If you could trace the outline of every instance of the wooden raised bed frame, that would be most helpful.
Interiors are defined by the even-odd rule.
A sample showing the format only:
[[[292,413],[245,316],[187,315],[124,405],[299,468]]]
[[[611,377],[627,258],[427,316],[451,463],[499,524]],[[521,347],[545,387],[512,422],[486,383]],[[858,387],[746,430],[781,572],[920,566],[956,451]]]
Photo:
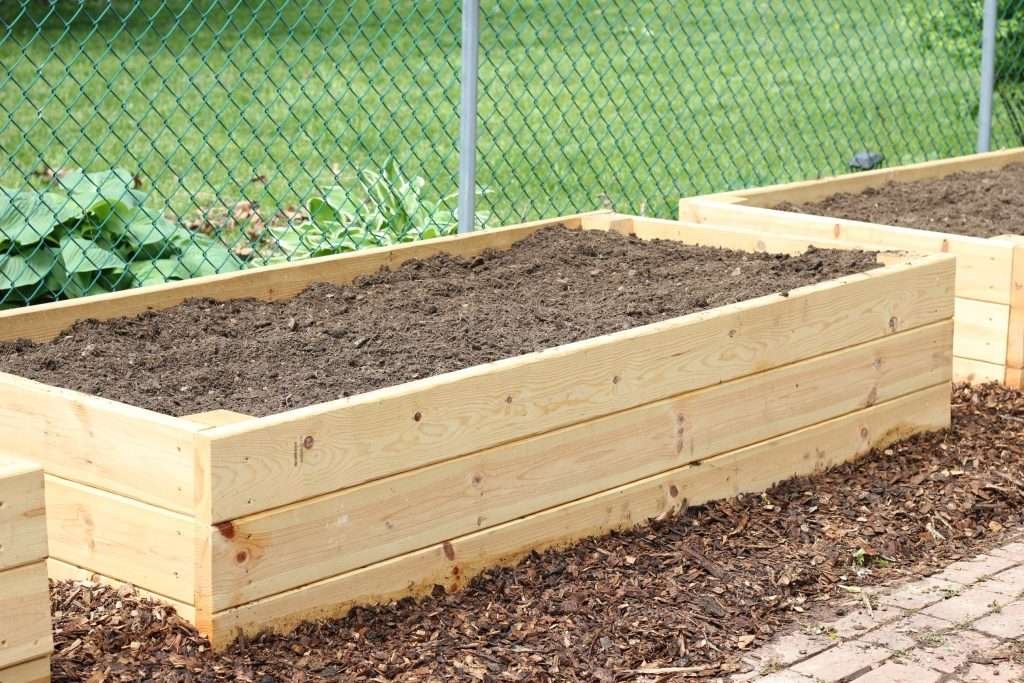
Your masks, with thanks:
[[[824,239],[856,247],[872,249],[911,249],[918,252],[947,252],[957,255],[957,271],[954,355],[954,375],[957,380],[977,382],[996,381],[1021,389],[1024,381],[1024,236],[1008,235],[990,239],[773,210],[769,208],[784,202],[798,204],[817,201],[838,193],[856,193],[890,183],[940,178],[958,172],[993,170],[1024,161],[1024,147],[854,174],[681,199],[679,219],[703,224],[750,228],[769,233],[799,235],[810,241]]]
[[[42,683],[50,681],[50,657],[53,647],[49,589],[47,578],[47,533],[44,500],[44,483],[43,472],[39,465],[0,454],[0,683]]]
[[[943,428],[949,421],[954,258],[932,254],[849,277],[263,418],[222,411],[177,418],[0,373],[0,441],[46,468],[52,577],[87,576],[130,583],[171,603],[222,648],[240,632],[288,628],[304,618],[341,614],[352,605],[426,593],[436,584],[457,588],[486,567],[514,561],[526,553],[666,514],[681,506],[765,488],[774,482],[834,464],[917,431]],[[171,306],[189,297],[278,299],[293,296],[313,281],[348,282],[360,274],[444,251],[465,256],[507,246],[546,225],[613,230],[706,245],[800,253],[806,240],[596,212],[452,237],[0,313],[0,338],[47,340],[80,318],[108,318]]]

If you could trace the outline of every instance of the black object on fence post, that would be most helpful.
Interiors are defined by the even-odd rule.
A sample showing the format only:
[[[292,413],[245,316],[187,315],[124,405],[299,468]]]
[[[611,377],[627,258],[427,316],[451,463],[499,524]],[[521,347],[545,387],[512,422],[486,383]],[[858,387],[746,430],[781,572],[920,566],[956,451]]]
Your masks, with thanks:
[[[979,101],[979,122],[977,148],[978,152],[989,152],[991,141],[993,98],[994,92],[996,45],[997,15],[998,0],[985,0],[984,4],[982,46],[981,75],[981,81]]]
[[[462,9],[461,65],[460,98],[459,175],[458,198],[458,233],[467,233],[473,231],[475,222],[477,113],[479,63],[479,0],[463,0]]]

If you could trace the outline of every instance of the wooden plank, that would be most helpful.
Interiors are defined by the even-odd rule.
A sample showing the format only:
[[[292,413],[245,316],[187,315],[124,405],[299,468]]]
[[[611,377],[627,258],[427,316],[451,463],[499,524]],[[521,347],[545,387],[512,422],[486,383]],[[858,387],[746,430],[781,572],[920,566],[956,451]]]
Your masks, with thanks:
[[[133,591],[141,597],[167,605],[175,610],[178,615],[187,621],[195,623],[196,618],[194,606],[117,579],[53,558],[47,558],[47,573],[49,578],[54,581],[66,581],[87,582],[112,586],[116,588],[130,584]]]
[[[1007,239],[1014,244],[1013,257],[1013,265],[1011,283],[1011,297],[1008,330],[1008,343],[1006,365],[1011,368],[1024,368],[1024,236],[1014,235],[999,239]]]
[[[216,427],[243,422],[253,419],[253,416],[240,413],[228,410],[219,409],[210,411],[183,416],[180,419],[184,420],[208,427]]]
[[[357,604],[381,603],[409,595],[425,595],[438,583],[452,590],[465,586],[472,577],[491,566],[514,563],[533,550],[565,545],[578,539],[673,513],[686,502],[693,505],[750,491],[760,491],[790,476],[808,474],[850,459],[875,447],[882,448],[917,431],[942,429],[949,425],[949,385],[943,384],[702,462],[701,467],[686,466],[497,526],[447,541],[377,564],[214,614],[209,630],[216,648],[225,648],[240,630],[251,635],[267,627],[286,630],[306,619],[340,616]]]
[[[937,179],[954,173],[1000,169],[1012,163],[1024,162],[1024,147],[1007,150],[934,160],[926,162],[842,175],[755,188],[728,193],[745,200],[746,205],[770,208],[784,201],[800,204],[818,201],[838,193],[859,193],[870,188],[879,188],[891,182],[908,182],[925,179]]]
[[[957,256],[956,295],[966,298],[1004,304],[1010,304],[1010,285],[1013,266],[1013,243],[1004,240],[988,239],[909,228],[878,225],[864,222],[795,213],[696,199],[687,201],[686,220],[713,225],[751,229],[767,233],[777,233],[841,241],[860,248],[877,249],[879,245],[915,253],[951,253]]]
[[[1006,368],[1004,382],[1009,388],[1016,389],[1024,389],[1024,369],[1016,368]]]
[[[43,475],[42,471],[36,464],[10,457],[0,453],[0,571],[42,560],[47,556],[47,535]]]
[[[50,672],[50,657],[43,657],[8,668],[0,670],[0,683],[49,683],[51,679]]]
[[[196,532],[195,520],[191,517],[55,477],[46,474],[46,498],[50,551],[54,558],[186,603],[194,601],[194,551]]]
[[[50,610],[50,601],[45,562],[41,561],[0,572],[0,643],[5,643],[0,649],[0,669],[48,655],[53,649]]]
[[[1000,365],[1004,364],[1007,356],[1007,343],[1009,327],[1010,306],[973,300],[957,297],[955,301],[955,331],[953,352],[955,356]]]
[[[548,225],[559,224],[578,229],[581,213],[462,235],[453,236],[269,266],[233,273],[194,278],[188,280],[0,312],[0,340],[30,339],[36,341],[44,341],[52,338],[79,320],[90,319],[105,320],[173,306],[188,298],[205,297],[221,300],[250,297],[268,300],[275,300],[292,297],[314,282],[347,283],[360,275],[372,273],[383,267],[395,267],[408,260],[427,258],[442,252],[464,256],[475,255],[487,249],[503,249]]]
[[[325,496],[229,522],[212,530],[212,610],[217,611],[579,498],[691,462],[695,462],[949,380],[951,375],[952,322],[946,321],[576,425]]]
[[[962,382],[974,384],[980,384],[990,382],[1003,382],[1008,370],[1003,365],[990,363],[959,357],[954,357],[953,368],[953,382]]]
[[[203,462],[199,469],[211,472],[211,522],[221,522],[462,455],[821,354],[951,317],[953,258],[930,255],[912,262],[773,295],[589,340],[251,421],[205,431],[202,438],[209,440],[209,463]]]
[[[37,462],[48,473],[181,512],[191,513],[195,502],[195,436],[203,426],[117,402],[43,384],[0,372],[0,444],[13,455]]]
[[[714,226],[691,222],[648,218],[633,218],[633,232],[642,239],[667,239],[697,245],[756,252],[780,253],[794,255],[805,253],[811,247],[851,250],[851,245],[845,241],[809,236],[769,233],[755,229]],[[857,247],[866,250],[885,251],[890,248],[884,245],[870,245],[864,244]],[[908,260],[905,252],[901,252],[903,262]]]

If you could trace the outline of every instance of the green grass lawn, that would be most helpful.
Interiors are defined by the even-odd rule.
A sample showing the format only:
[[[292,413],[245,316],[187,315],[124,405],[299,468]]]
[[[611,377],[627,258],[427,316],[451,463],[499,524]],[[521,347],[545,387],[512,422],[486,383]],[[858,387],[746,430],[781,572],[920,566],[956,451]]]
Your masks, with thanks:
[[[671,217],[679,195],[841,172],[847,159],[860,148],[877,149],[894,164],[970,152],[976,135],[969,113],[978,78],[918,50],[903,26],[901,4],[885,0],[790,0],[783,2],[740,0],[609,2],[605,0],[484,2],[479,182],[491,190],[484,200],[495,224],[612,204],[618,209]],[[408,172],[426,176],[439,196],[455,188],[460,17],[458,2],[277,1],[273,2],[120,0],[25,0],[0,4],[0,144],[7,159],[0,184],[16,187],[43,165],[99,170],[120,165],[144,177],[151,204],[180,212],[245,198],[273,208],[304,202],[318,187],[351,177],[353,169],[395,156]]]

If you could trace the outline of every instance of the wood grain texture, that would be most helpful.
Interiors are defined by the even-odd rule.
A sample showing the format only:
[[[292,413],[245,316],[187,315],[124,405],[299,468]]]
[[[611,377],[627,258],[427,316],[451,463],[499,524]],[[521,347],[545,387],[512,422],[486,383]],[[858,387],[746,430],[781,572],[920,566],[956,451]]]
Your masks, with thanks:
[[[1004,382],[1008,369],[1001,364],[996,364],[959,357],[954,357],[953,368],[953,381],[975,384],[991,382]]]
[[[753,228],[768,233],[779,233],[817,239],[830,239],[847,244],[851,248],[877,249],[879,245],[913,253],[951,253],[957,257],[956,292],[959,297],[1008,305],[1010,301],[1010,284],[1013,265],[1013,243],[1006,240],[981,238],[900,227],[886,226],[857,221],[779,211],[742,205],[719,203],[709,199],[684,200],[680,214],[683,219],[714,226]]]
[[[195,435],[204,428],[199,425],[117,402],[47,385],[0,372],[0,445],[11,454],[39,463],[47,473],[181,512],[192,513],[195,499]]]
[[[45,562],[41,561],[0,572],[0,643],[5,643],[0,649],[0,669],[49,655],[53,651],[49,591]]]
[[[504,248],[547,225],[560,224],[578,229],[581,213],[478,232],[318,258],[211,276],[5,311],[0,311],[0,340],[10,341],[22,338],[38,341],[49,340],[77,321],[89,318],[103,320],[166,308],[180,303],[188,298],[205,297],[221,300],[250,297],[268,300],[278,300],[296,295],[313,282],[349,283],[357,276],[374,272],[383,267],[396,267],[407,260],[426,258],[442,252],[460,255],[475,255],[488,248]]]
[[[954,356],[1000,365],[1006,363],[1010,320],[1010,307],[1006,305],[967,299],[958,297],[955,302],[955,332],[953,350]]]
[[[194,588],[196,521],[191,517],[55,477],[46,474],[46,500],[51,557],[186,603],[194,602]]]
[[[50,670],[50,657],[43,657],[8,668],[0,669],[0,683],[49,683],[51,679]]]
[[[354,605],[385,602],[408,595],[424,595],[438,583],[453,590],[464,586],[475,575],[494,565],[514,563],[531,551],[564,545],[576,540],[672,513],[685,503],[693,505],[750,491],[759,491],[793,475],[808,474],[848,460],[875,447],[880,448],[918,431],[943,429],[950,424],[949,385],[945,383],[889,402],[880,404],[761,443],[704,461],[700,467],[686,466],[478,532],[446,541],[396,558],[214,614],[209,630],[215,647],[224,648],[241,632],[253,634],[267,627],[286,631],[305,619],[341,616]]]
[[[231,522],[229,534],[222,527],[211,531],[214,612],[513,519],[794,430],[950,380],[952,324],[949,320],[872,342],[494,448],[471,455]]]
[[[1024,368],[1024,236],[1014,235],[1004,238],[1010,240],[1014,245],[1013,266],[1011,284],[1011,296],[1009,316],[1006,366],[1013,368]]]
[[[39,465],[0,454],[0,571],[42,560],[47,556],[47,534],[43,474]]]
[[[211,521],[217,523],[391,475],[814,356],[951,317],[954,259],[936,254],[894,266],[657,323],[630,330],[235,425],[206,430],[203,439],[209,441]]]

